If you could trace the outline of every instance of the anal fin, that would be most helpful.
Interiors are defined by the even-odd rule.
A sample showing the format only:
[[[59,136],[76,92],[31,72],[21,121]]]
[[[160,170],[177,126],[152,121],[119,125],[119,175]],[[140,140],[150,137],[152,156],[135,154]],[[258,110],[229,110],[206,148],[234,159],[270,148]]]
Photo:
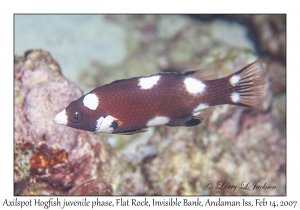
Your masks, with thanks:
[[[194,110],[197,112],[193,113],[193,118],[181,124],[181,126],[192,127],[192,126],[196,126],[200,124],[202,122],[208,117],[210,116],[213,111],[214,111],[215,107],[207,107],[209,108],[205,108],[201,110]]]
[[[215,108],[216,107],[210,107],[200,110],[195,110],[195,112],[193,114],[195,119],[198,119],[202,122],[208,117],[211,115]]]
[[[210,116],[213,111],[214,111],[215,107],[211,107],[203,108],[201,110],[201,106],[199,106],[200,108],[194,110],[194,111],[192,114],[191,118],[185,119],[185,121],[178,122],[171,122],[166,124],[166,126],[174,127],[178,126],[182,126],[189,127],[196,126],[203,122],[206,118]]]

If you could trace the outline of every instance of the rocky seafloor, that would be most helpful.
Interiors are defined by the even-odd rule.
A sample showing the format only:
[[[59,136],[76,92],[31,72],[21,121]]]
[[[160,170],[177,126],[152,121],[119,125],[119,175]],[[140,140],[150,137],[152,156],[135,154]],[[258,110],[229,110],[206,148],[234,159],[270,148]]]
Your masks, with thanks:
[[[30,50],[22,55],[16,55],[14,76],[15,80],[15,108],[14,123],[15,127],[14,152],[14,175],[15,195],[236,195],[286,195],[286,93],[285,42],[285,16],[266,16],[262,15],[248,16],[239,16],[239,21],[244,23],[256,38],[256,47],[249,42],[236,39],[236,43],[227,41],[226,29],[223,36],[216,28],[225,27],[219,22],[198,21],[198,17],[151,15],[146,16],[122,15],[107,15],[105,20],[120,25],[127,31],[125,41],[127,54],[125,61],[112,65],[105,65],[96,60],[91,61],[91,71],[82,71],[77,73],[80,83],[75,84],[64,77],[64,71],[47,50]],[[54,124],[53,117],[71,102],[82,95],[81,89],[91,89],[119,79],[170,71],[182,72],[188,70],[204,68],[218,70],[220,78],[238,70],[259,57],[266,63],[270,84],[268,95],[264,102],[264,110],[255,110],[243,107],[224,105],[217,107],[210,117],[199,126],[190,128],[182,127],[175,128],[163,126],[154,128],[144,133],[131,136],[96,134]],[[258,55],[257,46],[262,53]]]

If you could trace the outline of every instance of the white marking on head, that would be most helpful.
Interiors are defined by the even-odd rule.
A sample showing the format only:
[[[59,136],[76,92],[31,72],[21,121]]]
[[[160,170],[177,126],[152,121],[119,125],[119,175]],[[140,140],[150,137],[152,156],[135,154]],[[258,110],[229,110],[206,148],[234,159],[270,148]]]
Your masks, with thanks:
[[[229,80],[232,86],[236,86],[239,82],[241,78],[239,75],[234,75],[229,79],[231,80]]]
[[[112,133],[114,129],[115,128],[111,127],[113,121],[116,120],[115,118],[109,115],[105,117],[105,118],[101,116],[97,121],[96,123],[96,127],[95,132],[108,133]]]
[[[197,79],[192,77],[187,77],[184,81],[184,83],[186,90],[190,93],[194,95],[201,93],[203,93],[206,87],[206,85],[204,83]]]
[[[86,94],[88,95],[84,96],[83,101],[84,106],[90,109],[91,110],[96,110],[99,104],[99,100],[97,95],[94,93],[89,93],[91,94]]]
[[[199,115],[202,111],[204,109],[208,107],[209,107],[209,105],[202,103],[200,103],[193,111],[192,113],[194,117],[195,116]]]
[[[167,124],[170,120],[168,117],[162,116],[157,116],[149,120],[146,124],[148,127],[152,127],[156,126],[163,125]]]
[[[240,99],[240,94],[235,92],[231,94],[231,99],[234,103],[238,103]]]
[[[66,110],[65,109],[63,110],[59,113],[53,118],[54,122],[58,124],[67,125],[68,121],[68,117],[66,113]]]
[[[162,75],[152,75],[154,76],[144,77],[139,78],[139,82],[138,86],[139,85],[141,89],[149,89],[153,87],[155,85],[156,85],[161,76]]]

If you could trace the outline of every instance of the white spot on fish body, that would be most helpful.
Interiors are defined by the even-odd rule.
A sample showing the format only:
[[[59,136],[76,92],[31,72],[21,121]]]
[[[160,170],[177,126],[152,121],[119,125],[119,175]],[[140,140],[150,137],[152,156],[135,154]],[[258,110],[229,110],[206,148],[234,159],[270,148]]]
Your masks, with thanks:
[[[97,95],[94,93],[91,93],[87,94],[85,97],[84,95],[83,102],[84,106],[90,109],[91,110],[96,110],[99,104],[99,100]]]
[[[201,93],[203,93],[206,87],[206,85],[204,83],[197,79],[192,77],[187,77],[184,81],[184,83],[186,90],[190,93],[194,95]]]
[[[162,75],[154,75],[147,77],[143,77],[139,78],[139,82],[138,86],[139,85],[141,89],[149,89],[153,87],[155,85],[156,85],[161,76]]]
[[[198,116],[202,111],[204,109],[210,106],[206,105],[208,104],[200,103],[193,111],[193,116]]]
[[[232,86],[236,86],[239,82],[241,78],[239,75],[234,75],[230,78],[230,82]]]
[[[160,126],[158,125],[164,125],[170,121],[171,120],[167,117],[163,116],[157,116],[149,120],[146,124],[148,127]]]
[[[68,121],[68,117],[66,113],[66,110],[65,109],[63,110],[54,117],[53,119],[55,123],[63,125],[67,125]]]
[[[234,103],[238,103],[240,99],[240,94],[235,92],[231,94],[231,99]]]
[[[112,125],[112,122],[116,120],[115,118],[109,115],[105,117],[105,118],[101,116],[96,122],[96,127],[95,132],[108,133],[112,133],[114,129],[111,125]]]

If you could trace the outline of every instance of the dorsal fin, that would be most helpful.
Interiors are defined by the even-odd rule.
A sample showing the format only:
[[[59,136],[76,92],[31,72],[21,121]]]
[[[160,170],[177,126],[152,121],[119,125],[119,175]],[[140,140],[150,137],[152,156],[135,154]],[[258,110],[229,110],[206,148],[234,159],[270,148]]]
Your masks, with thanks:
[[[186,74],[188,75],[201,80],[211,80],[218,79],[218,76],[216,71],[205,69],[198,69],[200,70],[195,70],[194,73],[190,74]],[[191,72],[193,71],[190,71],[187,73]]]

